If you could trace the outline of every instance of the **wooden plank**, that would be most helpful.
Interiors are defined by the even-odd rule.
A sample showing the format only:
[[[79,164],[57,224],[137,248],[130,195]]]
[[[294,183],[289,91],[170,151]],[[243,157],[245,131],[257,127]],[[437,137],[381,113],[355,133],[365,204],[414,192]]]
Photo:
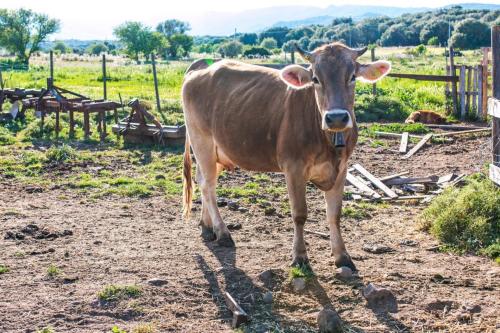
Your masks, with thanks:
[[[421,74],[399,73],[390,73],[386,76],[391,77],[398,78],[411,79],[424,81],[445,82],[455,82],[459,81],[459,77],[451,75],[431,75]]]
[[[498,118],[500,118],[500,100],[493,98],[489,98],[488,101],[488,114],[493,117]]]
[[[377,136],[384,137],[395,137],[400,138],[404,135],[400,133],[384,132],[380,131],[376,131],[373,133]],[[409,138],[416,138],[420,139],[424,137],[420,135],[415,135],[409,134]]]
[[[430,124],[426,124],[427,127],[432,128],[451,130],[465,130],[482,129],[486,129],[486,127],[472,126],[451,125],[444,125]]]
[[[479,119],[481,119],[481,115],[478,112],[477,105],[478,91],[477,86],[478,66],[475,66],[473,70],[473,86],[472,91],[473,89],[474,94],[472,98],[472,109],[476,112],[478,120]]]
[[[460,104],[460,119],[464,120],[466,115],[466,99],[465,92],[466,82],[465,71],[466,73],[465,65],[461,65],[460,68],[460,79],[459,84]]]
[[[471,103],[472,85],[472,69],[473,68],[469,67],[467,69],[467,93],[466,108],[466,112],[471,113]]]
[[[479,133],[490,132],[491,130],[491,128],[484,128],[480,129],[468,130],[464,131],[450,132],[439,133],[432,135],[435,137],[446,137],[459,135],[470,134]]]
[[[430,196],[428,195],[417,195],[413,196],[401,196],[394,198],[385,197],[380,199],[365,199],[362,201],[376,201],[380,200],[385,201],[401,201],[420,200],[424,200],[428,198]]]
[[[417,151],[421,149],[433,136],[433,135],[434,134],[430,133],[426,135],[404,156],[403,155],[403,159],[407,159],[414,155]]]
[[[378,188],[381,190],[391,198],[395,198],[399,196],[381,181],[376,177],[369,172],[362,166],[360,164],[356,164],[352,166]]]
[[[394,174],[379,178],[382,182],[386,182],[385,181],[409,174],[409,171],[405,171],[403,172]]]
[[[496,184],[500,186],[500,167],[490,164],[489,167],[489,178]]]
[[[357,177],[348,172],[347,171],[346,179],[349,183],[359,189],[361,192],[366,194],[375,198],[381,198],[381,196],[365,184]]]
[[[225,301],[227,306],[232,313],[233,314],[232,327],[235,328],[239,327],[242,323],[248,322],[249,318],[247,314],[241,307],[228,292],[224,292]]]
[[[435,183],[439,180],[438,176],[433,175],[433,176],[426,177],[406,178],[397,178],[385,181],[384,183],[387,185],[393,185],[414,184],[426,184]]]
[[[405,153],[407,152],[407,148],[409,136],[409,133],[405,131],[401,137],[401,141],[399,151],[401,153]]]
[[[452,181],[455,176],[455,174],[453,173],[451,173],[440,177],[439,178],[437,182],[438,186],[440,184],[446,183]]]

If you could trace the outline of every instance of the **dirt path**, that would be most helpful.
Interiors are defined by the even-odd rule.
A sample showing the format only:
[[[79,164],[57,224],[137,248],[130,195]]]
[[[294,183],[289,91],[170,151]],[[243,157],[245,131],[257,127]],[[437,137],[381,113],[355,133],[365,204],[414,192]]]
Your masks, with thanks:
[[[489,259],[467,255],[461,256],[430,251],[437,243],[432,237],[418,230],[416,222],[422,206],[392,205],[375,209],[364,219],[344,219],[342,228],[345,240],[359,270],[359,278],[346,281],[336,279],[328,241],[313,235],[307,235],[309,255],[316,276],[302,293],[294,292],[287,281],[293,225],[287,216],[266,216],[257,204],[242,204],[249,211],[237,212],[220,208],[227,223],[241,223],[241,229],[232,231],[237,248],[231,251],[200,240],[195,222],[201,205],[195,203],[194,221],[186,223],[180,220],[180,197],[154,196],[146,199],[115,197],[93,199],[66,188],[43,188],[39,194],[0,177],[0,263],[9,267],[10,271],[0,275],[0,332],[32,332],[49,325],[57,332],[108,332],[115,325],[128,331],[146,323],[151,324],[160,332],[233,332],[228,323],[229,317],[221,292],[229,290],[254,319],[248,327],[248,332],[316,332],[316,313],[325,305],[331,302],[346,324],[346,332],[494,332],[498,327],[500,269]],[[368,143],[358,148],[354,159],[379,176],[410,169],[413,175],[442,174],[449,172],[473,172],[489,159],[486,139],[457,141],[453,146],[437,145],[404,162],[387,148],[371,148]],[[359,290],[368,281],[391,288],[398,299],[399,311],[394,314],[380,315],[367,308]],[[112,303],[100,302],[97,295],[105,286],[112,285],[138,285],[142,291],[141,296]],[[307,228],[327,233],[320,191],[308,190],[310,217]],[[370,254],[362,250],[364,243],[380,243],[395,249],[392,253]],[[243,184],[247,173],[238,172],[224,176],[222,185]],[[273,294],[273,305],[263,303],[262,294],[270,289]],[[3,239],[10,232],[26,235],[23,240]],[[61,272],[50,278],[46,270],[54,264]],[[263,281],[258,274],[271,269],[273,278]],[[273,204],[277,206],[287,198],[279,195]],[[272,182],[283,182],[280,176],[272,177]]]

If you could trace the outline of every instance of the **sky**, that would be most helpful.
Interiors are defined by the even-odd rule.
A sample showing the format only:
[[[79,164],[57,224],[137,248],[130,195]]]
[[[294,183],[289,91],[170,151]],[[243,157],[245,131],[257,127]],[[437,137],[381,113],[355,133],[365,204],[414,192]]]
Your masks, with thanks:
[[[155,0],[123,0],[119,1],[105,0],[68,0],[64,1],[48,0],[0,0],[0,8],[16,9],[21,7],[44,13],[61,20],[61,31],[50,39],[113,39],[112,29],[125,21],[140,21],[147,25],[154,27],[157,23],[166,19],[175,18],[190,22],[193,28],[191,33],[197,35],[210,30],[208,18],[216,13],[231,12],[240,12],[245,10],[269,7],[299,5],[321,7],[332,5],[356,4],[401,7],[439,7],[455,3],[471,2],[500,4],[500,0],[421,0],[417,1],[391,0],[366,1],[362,0],[337,0],[333,1],[321,0],[253,0],[249,1],[225,0],[183,0],[177,1]],[[276,21],[282,20],[277,16]]]

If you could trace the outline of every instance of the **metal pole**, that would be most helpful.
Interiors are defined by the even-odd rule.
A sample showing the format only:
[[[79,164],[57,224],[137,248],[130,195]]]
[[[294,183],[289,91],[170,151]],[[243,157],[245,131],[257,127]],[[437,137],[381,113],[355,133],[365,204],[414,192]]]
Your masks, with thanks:
[[[50,54],[49,64],[50,68],[50,77],[52,84],[54,81],[54,69],[53,56],[53,52],[51,49]]]
[[[153,70],[153,74],[155,90],[156,99],[157,107],[158,112],[162,111],[161,110],[160,100],[158,86],[157,74],[156,67],[155,55],[153,54],[151,54],[152,64]]]
[[[104,100],[107,100],[107,82],[106,63],[106,57],[104,53],[102,55],[102,61],[103,87],[103,96]]]

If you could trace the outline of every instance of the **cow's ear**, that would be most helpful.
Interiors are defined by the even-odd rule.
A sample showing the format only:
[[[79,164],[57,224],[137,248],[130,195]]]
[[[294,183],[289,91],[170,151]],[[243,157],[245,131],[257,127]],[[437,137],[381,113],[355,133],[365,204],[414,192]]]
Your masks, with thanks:
[[[290,87],[294,89],[300,89],[309,86],[312,82],[312,75],[311,71],[301,66],[297,65],[290,65],[283,68],[280,72],[280,78]]]
[[[372,83],[377,81],[381,79],[389,73],[391,69],[391,63],[389,62],[380,60],[372,63],[360,65],[358,70],[357,77],[362,81]]]

